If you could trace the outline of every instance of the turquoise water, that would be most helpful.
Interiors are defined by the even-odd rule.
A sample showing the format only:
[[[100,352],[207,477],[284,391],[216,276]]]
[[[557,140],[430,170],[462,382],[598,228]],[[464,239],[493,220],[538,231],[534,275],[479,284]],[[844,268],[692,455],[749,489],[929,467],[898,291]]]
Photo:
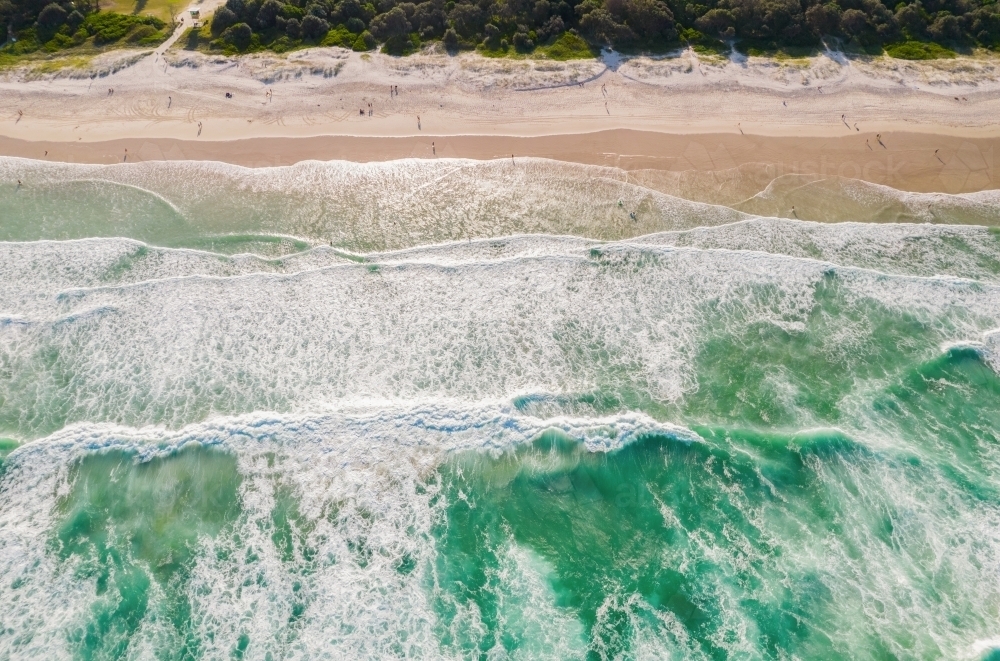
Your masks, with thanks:
[[[991,225],[997,204],[989,195],[929,199],[842,181],[794,201],[801,215],[852,214],[833,225],[755,215],[782,195],[780,181],[754,200],[726,206],[687,201],[638,185],[622,172],[536,161],[519,174],[495,164],[405,162],[369,167],[317,163],[260,173],[213,165],[60,166],[0,158],[0,171],[25,181],[21,189],[0,181],[0,608],[0,659],[630,659],[995,658],[1000,648],[1000,235]],[[936,224],[913,215],[931,204]]]

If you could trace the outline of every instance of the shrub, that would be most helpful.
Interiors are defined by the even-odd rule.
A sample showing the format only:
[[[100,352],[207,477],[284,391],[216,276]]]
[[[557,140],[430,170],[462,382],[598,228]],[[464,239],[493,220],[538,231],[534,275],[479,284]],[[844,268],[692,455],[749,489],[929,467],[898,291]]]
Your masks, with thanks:
[[[319,40],[329,31],[330,27],[328,22],[324,19],[320,18],[313,14],[309,14],[302,19],[301,26],[301,33],[304,38],[314,40]]]
[[[564,33],[553,44],[546,49],[546,54],[551,58],[557,60],[583,59],[590,58],[595,55],[585,40],[578,36],[570,33]]]
[[[345,27],[341,25],[329,31],[320,43],[321,46],[329,47],[336,46],[347,48],[352,48],[355,40],[357,39],[357,35],[351,33]]]
[[[369,51],[375,48],[377,44],[375,37],[367,30],[364,30],[358,37],[352,46],[353,50],[361,52],[365,51]]]
[[[37,20],[39,27],[44,29],[51,30],[57,28],[65,23],[68,15],[65,9],[55,3],[50,3],[44,7],[40,13]]]
[[[944,14],[936,19],[927,29],[932,38],[938,42],[953,43],[961,40],[962,36],[962,28],[961,21],[955,16],[948,14]]]
[[[534,47],[534,43],[526,33],[522,32],[516,32],[513,37],[514,48],[520,52],[530,52]]]
[[[952,51],[937,44],[910,41],[902,43],[889,45],[885,49],[887,54],[893,58],[911,60],[920,60],[943,59],[953,58],[957,55]]]
[[[256,15],[256,22],[257,26],[264,30],[275,27],[277,19],[282,12],[282,4],[276,0],[266,0],[261,6]]]
[[[213,17],[211,25],[211,33],[215,36],[222,34],[225,30],[239,22],[237,15],[230,9],[224,6],[217,10]]]
[[[50,41],[45,44],[44,49],[48,52],[54,52],[74,45],[73,39],[69,36],[61,33],[56,33]]]
[[[237,23],[224,31],[222,35],[222,40],[227,44],[234,47],[238,50],[243,51],[249,47],[253,34],[252,30],[248,24],[244,23]]]
[[[101,12],[88,15],[82,25],[89,33],[95,37],[95,43],[99,45],[115,42],[123,38],[134,28],[141,25],[148,25],[158,30],[165,26],[164,22],[153,17],[145,16],[132,16],[108,12]]]
[[[292,49],[297,44],[287,36],[281,36],[269,45],[271,50],[277,53],[283,53]]]
[[[126,37],[125,40],[130,43],[136,43],[144,39],[152,36],[158,34],[157,30],[151,26],[147,25],[142,25],[136,27],[129,32]]]
[[[373,35],[378,39],[384,41],[388,41],[394,38],[399,38],[405,36],[411,31],[412,27],[404,11],[401,7],[395,7],[387,12],[377,16],[371,21],[370,28]]]
[[[696,28],[701,31],[708,34],[717,35],[722,38],[732,38],[735,34],[736,19],[734,15],[731,11],[723,9],[711,9],[695,21]],[[813,9],[821,6],[816,5]]]
[[[454,51],[458,49],[459,43],[459,38],[457,33],[454,29],[450,28],[445,31],[443,38],[443,42],[446,48],[450,51]]]

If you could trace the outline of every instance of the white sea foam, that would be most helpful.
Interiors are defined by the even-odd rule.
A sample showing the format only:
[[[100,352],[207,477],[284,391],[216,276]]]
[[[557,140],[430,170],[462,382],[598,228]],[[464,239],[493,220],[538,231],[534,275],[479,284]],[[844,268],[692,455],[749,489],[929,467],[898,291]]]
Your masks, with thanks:
[[[20,448],[8,457],[0,513],[0,575],[0,600],[5,604],[4,625],[0,639],[16,657],[72,658],[66,635],[86,621],[96,592],[93,580],[79,580],[74,562],[60,564],[46,549],[58,512],[56,502],[70,493],[73,467],[84,457],[113,450],[127,451],[140,461],[169,456],[194,443],[234,454],[244,481],[240,493],[242,515],[232,536],[203,540],[187,593],[205,658],[225,657],[241,631],[249,631],[255,643],[250,659],[288,652],[288,637],[294,629],[297,654],[347,658],[381,658],[404,645],[412,657],[446,658],[433,631],[437,618],[431,605],[426,563],[434,557],[430,531],[441,505],[425,478],[451,452],[473,449],[497,451],[529,442],[545,430],[556,429],[593,451],[613,450],[651,432],[691,443],[698,438],[691,432],[635,413],[598,419],[539,419],[521,415],[507,405],[491,404],[460,408],[441,405],[396,406],[385,404],[365,410],[314,416],[256,415],[196,425],[172,433],[158,428],[134,429],[104,425],[79,425]],[[562,658],[571,632],[580,642],[581,624],[556,608],[540,561],[524,549],[510,548],[493,587],[499,598],[511,601],[506,630],[531,632],[543,657]],[[283,560],[270,534],[277,490],[290,489],[301,515],[313,526],[309,538],[317,560],[308,572],[300,572]],[[165,631],[152,616],[129,644],[129,650],[163,648]],[[300,601],[308,604],[301,626],[289,626],[291,608]],[[465,612],[450,625],[475,627],[475,613]],[[397,568],[404,557],[412,558],[418,570],[402,575]],[[154,590],[148,612],[158,613],[163,596]],[[352,545],[361,540],[373,553],[360,557]]]
[[[456,397],[468,401],[510,397],[518,393],[582,393],[627,385],[661,402],[673,402],[699,387],[693,363],[705,339],[716,332],[764,321],[797,333],[816,304],[816,287],[823,281],[835,282],[850,305],[872,300],[894,314],[920,316],[945,341],[971,339],[1000,323],[1000,291],[995,285],[962,279],[895,276],[808,259],[763,253],[628,243],[596,245],[555,237],[463,244],[375,256],[373,263],[355,263],[327,249],[288,259],[287,265],[250,258],[226,258],[187,251],[160,252],[135,270],[140,280],[107,266],[136,251],[135,245],[112,240],[110,251],[94,250],[96,268],[87,263],[89,241],[69,244],[72,265],[60,272],[58,244],[2,245],[8,253],[35,256],[9,260],[1,293],[9,322],[0,326],[0,354],[10,377],[0,384],[6,432],[25,439],[82,420],[182,426],[215,413],[235,414],[257,410],[306,411],[357,398],[415,399]],[[834,353],[872,340],[874,329],[859,322],[821,339]],[[92,285],[60,289],[78,277]],[[819,243],[823,233],[814,227],[804,234]],[[174,268],[203,274],[168,276]],[[113,284],[95,285],[111,271]],[[679,236],[650,238],[669,243]],[[264,266],[292,274],[259,271]]]
[[[47,165],[0,158],[6,175],[27,167],[29,185],[57,192],[72,179],[89,179],[79,191],[108,192],[119,219],[94,216],[83,234],[150,232],[145,243],[122,238],[0,243],[0,434],[26,442],[5,460],[0,513],[0,658],[71,657],[66,637],[92,615],[96,579],[79,580],[82,558],[59,561],[48,545],[81,459],[121,450],[143,461],[175,455],[194,443],[234,456],[242,481],[235,529],[200,541],[187,596],[204,658],[226,658],[241,632],[254,632],[246,657],[359,658],[459,656],[440,646],[439,598],[466,639],[490,642],[476,606],[443,593],[428,570],[437,552],[431,538],[444,506],[432,475],[444,458],[465,450],[492,453],[527,443],[551,428],[595,451],[612,450],[650,433],[694,443],[693,433],[638,413],[596,414],[587,397],[604,392],[672,408],[704,386],[696,366],[714,339],[736,355],[775,329],[799,339],[821,320],[806,349],[832,363],[858,366],[874,354],[886,328],[904,324],[923,333],[901,338],[908,358],[933,360],[941,347],[972,346],[997,370],[1000,347],[999,241],[987,228],[966,226],[823,224],[759,217],[667,197],[626,181],[617,170],[528,161],[520,174],[505,163],[411,162],[365,166],[311,163],[259,172],[213,164],[146,164],[136,167]],[[1000,568],[995,511],[956,500],[946,478],[918,479],[891,452],[917,453],[899,425],[872,413],[871,396],[899,377],[888,367],[840,401],[840,426],[868,452],[887,453],[881,463],[832,460],[816,466],[817,485],[845,503],[876,487],[874,503],[889,493],[894,527],[930,561],[903,557],[875,533],[884,522],[852,519],[837,536],[814,535],[813,545],[784,546],[788,578],[824,575],[837,604],[864,604],[867,622],[836,608],[829,618],[857,650],[875,635],[920,632],[909,652],[955,655],[970,644],[943,614],[949,606],[979,619],[999,602],[990,587],[985,606],[969,605],[961,588],[944,607],[917,594],[927,565],[958,586],[980,585]],[[507,633],[532,638],[525,655],[562,658],[613,639],[619,617],[629,621],[633,654],[696,656],[700,648],[681,624],[630,593],[611,591],[588,642],[570,611],[558,605],[544,559],[510,539],[487,586]],[[722,620],[712,644],[734,656],[754,654],[755,633],[729,577],[706,576],[697,598],[718,605]],[[679,545],[664,566],[683,567],[701,557],[765,583],[755,570],[769,561],[742,532],[728,529],[725,549],[695,534],[696,555]],[[149,612],[128,647],[133,659],[180,646],[166,616],[165,595],[153,585]],[[831,426],[800,406],[798,384],[779,359],[761,379],[775,405],[794,412],[797,428]],[[307,562],[299,545],[288,560],[273,538],[273,512],[287,492],[310,529],[297,531],[315,555]],[[280,257],[224,255],[271,241],[227,235],[280,232]],[[770,534],[767,510],[744,511],[760,535]],[[62,209],[44,231],[73,227],[73,211]],[[349,244],[351,251],[300,244],[298,239]],[[732,484],[720,497],[739,504],[744,495]],[[156,240],[205,250],[156,247]]]
[[[823,223],[773,218],[759,218],[721,226],[655,234],[631,239],[630,243],[640,243],[767,252],[823,261],[842,266],[860,267],[893,274],[926,276],[947,275],[989,281],[1000,280],[1000,235],[984,227],[922,224]]]

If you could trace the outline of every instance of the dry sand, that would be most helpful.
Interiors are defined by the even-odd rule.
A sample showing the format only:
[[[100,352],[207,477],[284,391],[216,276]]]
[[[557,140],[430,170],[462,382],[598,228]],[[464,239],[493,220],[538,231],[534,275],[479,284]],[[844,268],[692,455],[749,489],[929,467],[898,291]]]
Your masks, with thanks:
[[[432,50],[405,58],[328,49],[228,58],[191,53],[174,47],[163,53],[116,52],[99,57],[85,67],[44,74],[28,67],[7,72],[0,81],[0,154],[78,162],[118,162],[128,160],[207,159],[254,166],[287,164],[307,159],[365,161],[400,158],[537,156],[637,169],[720,171],[752,164],[768,176],[797,172],[847,176],[915,191],[967,192],[998,187],[994,162],[1000,153],[1000,58],[911,63],[884,58],[857,60],[834,54],[785,62],[758,58],[703,58],[688,50],[668,59],[606,57],[565,63],[535,60],[492,60],[469,54],[453,57]]]

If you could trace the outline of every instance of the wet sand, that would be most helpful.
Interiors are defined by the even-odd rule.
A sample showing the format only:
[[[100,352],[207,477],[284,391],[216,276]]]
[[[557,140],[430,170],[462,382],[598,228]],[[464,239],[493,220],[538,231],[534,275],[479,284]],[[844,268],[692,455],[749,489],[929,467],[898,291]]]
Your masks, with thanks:
[[[961,193],[997,188],[997,161],[1000,156],[1000,138],[970,138],[919,133],[883,133],[881,146],[872,133],[836,138],[709,134],[672,134],[618,129],[584,134],[525,137],[463,135],[392,137],[338,136],[253,138],[221,141],[180,140],[165,138],[130,138],[108,141],[71,143],[23,140],[0,136],[0,154],[34,159],[81,163],[119,163],[126,159],[130,162],[173,160],[211,160],[249,167],[282,166],[306,160],[382,161],[409,158],[455,158],[486,159],[535,157],[636,170],[715,172],[750,166],[761,187],[782,174],[812,174],[859,179],[907,191]]]

